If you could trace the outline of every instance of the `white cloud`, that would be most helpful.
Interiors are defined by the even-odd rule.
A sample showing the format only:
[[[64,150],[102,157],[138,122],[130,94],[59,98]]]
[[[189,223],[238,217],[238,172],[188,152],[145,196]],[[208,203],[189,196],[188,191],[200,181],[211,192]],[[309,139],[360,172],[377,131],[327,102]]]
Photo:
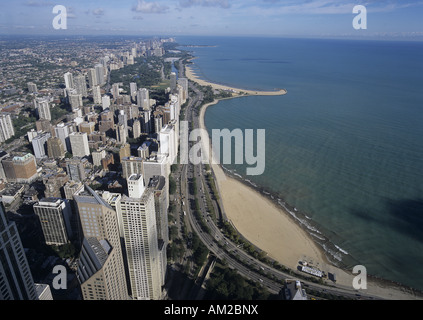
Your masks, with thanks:
[[[100,8],[96,8],[98,9],[95,9],[92,11],[93,15],[99,16],[103,16],[104,14],[104,9]]]
[[[228,0],[180,0],[179,2],[181,7],[191,7],[195,6],[212,7],[230,8],[231,6]]]
[[[53,2],[49,1],[39,1],[29,0],[24,3],[25,6],[36,7],[52,6],[56,5]]]
[[[422,5],[422,1],[402,1],[404,2],[388,0],[303,0],[299,1],[285,0],[262,0],[261,4],[256,1],[248,2],[251,4],[243,7],[250,8],[254,7],[257,12],[271,14],[351,14],[354,6],[359,5],[365,5],[369,12],[390,12],[398,9]]]
[[[132,11],[148,14],[159,14],[168,12],[169,8],[168,6],[159,4],[160,3],[153,2],[149,2],[142,0],[138,0],[138,4],[132,8]]]

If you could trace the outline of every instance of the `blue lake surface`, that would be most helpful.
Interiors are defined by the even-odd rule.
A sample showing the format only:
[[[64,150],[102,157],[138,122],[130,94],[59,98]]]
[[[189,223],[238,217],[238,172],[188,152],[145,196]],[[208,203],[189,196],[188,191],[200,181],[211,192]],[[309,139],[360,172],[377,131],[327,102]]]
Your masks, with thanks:
[[[365,266],[369,274],[395,281],[423,290],[423,42],[361,41],[314,39],[197,37],[177,37],[178,44],[208,46],[183,48],[192,51],[195,57],[193,68],[201,78],[214,82],[247,89],[269,90],[286,87],[288,94],[283,96],[254,96],[222,101],[207,109],[205,121],[208,129],[266,129],[266,171],[260,176],[246,176],[246,165],[224,165],[227,169],[240,175],[298,210],[298,215],[314,226],[309,231],[316,240],[323,236],[334,245],[328,252],[333,260],[349,267],[359,263]]]

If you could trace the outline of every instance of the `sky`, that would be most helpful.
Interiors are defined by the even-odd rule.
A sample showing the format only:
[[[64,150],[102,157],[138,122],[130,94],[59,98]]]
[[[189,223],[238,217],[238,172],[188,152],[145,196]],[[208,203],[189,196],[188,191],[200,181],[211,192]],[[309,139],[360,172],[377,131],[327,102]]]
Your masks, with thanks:
[[[0,34],[30,34],[83,35],[137,35],[174,36],[183,35],[272,36],[295,37],[330,37],[423,40],[423,0],[263,0],[52,0],[0,0]],[[53,20],[60,12],[53,13],[53,8],[57,5],[65,6],[67,15],[66,29],[54,29]],[[353,27],[353,20],[364,13],[360,11],[353,12],[353,8],[359,4],[366,9],[366,20],[360,20],[362,26],[366,22],[366,29],[357,29]]]

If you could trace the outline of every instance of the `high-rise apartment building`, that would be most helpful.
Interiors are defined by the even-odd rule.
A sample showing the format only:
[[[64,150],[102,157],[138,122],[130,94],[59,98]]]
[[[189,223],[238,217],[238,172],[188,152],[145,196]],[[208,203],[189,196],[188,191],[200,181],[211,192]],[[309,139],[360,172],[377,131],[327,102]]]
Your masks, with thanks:
[[[72,132],[74,133],[69,134],[70,143],[72,152],[73,157],[81,157],[89,156],[90,152],[87,133],[76,132]]]
[[[162,154],[166,154],[168,155],[170,164],[173,164],[176,159],[178,150],[177,139],[178,138],[176,133],[175,132],[175,128],[174,126],[169,124],[161,130],[159,137],[160,137],[160,153]]]
[[[64,145],[65,149],[67,152],[71,152],[71,147],[70,143],[69,134],[73,132],[73,128],[70,123],[68,124],[60,123],[54,128],[56,137],[57,137],[61,140],[63,145]]]
[[[0,179],[7,180],[3,166],[3,162],[2,164],[3,159],[7,159],[10,155],[6,152],[2,150],[0,150]]]
[[[79,157],[74,157],[71,159],[66,159],[66,170],[70,180],[77,182],[81,182],[85,180],[86,176],[84,166]]]
[[[137,119],[133,121],[132,128],[133,137],[134,139],[138,139],[141,135],[141,122]]]
[[[104,95],[101,99],[102,109],[105,110],[110,108],[111,102],[110,97],[108,95]]]
[[[124,195],[121,200],[120,207],[120,212],[124,238],[131,292],[131,298],[138,300],[158,300],[162,298],[161,288],[163,284],[163,277],[161,273],[162,267],[161,255],[158,246],[158,239],[153,189],[149,188],[145,188],[142,175],[132,175],[127,179],[128,187],[128,196]]]
[[[112,94],[114,99],[117,99],[120,95],[119,88],[120,90],[119,85],[119,83],[114,83],[112,86]]]
[[[92,157],[93,165],[96,166],[101,166],[101,160],[106,157],[106,150],[102,149],[104,150],[100,150],[92,152]]]
[[[128,129],[128,117],[124,110],[120,110],[119,114],[118,115],[118,124],[120,124],[126,127],[125,128],[127,131]]]
[[[47,156],[47,142],[51,135],[50,133],[41,133],[32,139],[32,145],[35,157],[38,159],[41,159]]]
[[[128,136],[128,131],[125,125],[121,124],[117,124],[116,127],[116,139],[118,144],[125,144],[127,140]]]
[[[124,300],[128,299],[128,292],[121,246],[119,232],[118,219],[116,211],[94,191],[86,185],[84,190],[77,193],[74,197],[80,219],[84,239],[77,272],[84,300]]]
[[[77,92],[79,94],[83,97],[87,97],[87,86],[86,79],[85,75],[81,75],[83,74],[76,76],[74,79],[74,85]]]
[[[137,96],[137,84],[135,83],[130,83],[130,95],[133,101],[135,101]]]
[[[177,76],[175,72],[171,72],[170,77],[170,88],[172,93],[176,90],[177,84]]]
[[[154,133],[159,134],[163,127],[163,115],[160,113],[155,113],[154,118]]]
[[[14,136],[15,133],[11,117],[9,114],[3,114],[1,115],[0,116],[0,143],[5,141],[9,139]]]
[[[33,154],[28,153],[20,156],[11,156],[2,160],[2,163],[5,175],[8,182],[25,183],[29,183],[36,179],[38,175],[37,170],[36,160]]]
[[[103,64],[97,64],[96,66],[95,64],[96,77],[98,85],[102,86],[105,82],[105,76],[104,78],[105,73],[104,72],[104,68]]]
[[[47,154],[49,158],[58,159],[63,159],[65,156],[66,150],[64,145],[63,144],[61,139],[57,137],[50,137],[47,141]]]
[[[93,88],[93,100],[95,104],[101,104],[102,102],[101,94],[101,90],[99,85],[95,85]]]
[[[152,127],[151,111],[149,110],[145,110],[143,113],[143,125],[142,123],[143,128],[143,132],[147,133],[151,133],[153,132]]]
[[[85,121],[79,124],[79,132],[86,133],[89,135],[95,131],[95,122],[89,122]]]
[[[122,158],[121,162],[122,168],[122,177],[125,179],[129,178],[131,175],[136,174],[143,174],[143,159],[138,157],[134,157],[133,156],[129,157],[126,157]]]
[[[168,211],[169,205],[169,190],[167,180],[165,177],[159,176],[154,176],[150,181],[149,188],[153,189],[154,191],[155,206],[156,218],[157,234],[158,238],[158,246],[161,262],[161,279],[162,283],[165,283],[166,272],[167,268],[167,248],[169,241]]]
[[[71,90],[68,95],[69,103],[71,106],[72,110],[75,110],[83,106],[83,104],[82,95],[76,92],[78,91],[74,90]]]
[[[73,180],[69,181],[64,185],[63,189],[65,196],[65,198],[69,200],[73,200],[73,196],[76,192],[77,193],[84,189],[84,185],[80,182],[72,181]]]
[[[183,104],[187,101],[188,97],[188,79],[186,78],[178,78],[177,84],[178,83],[182,88],[182,99],[181,104]]]
[[[66,89],[73,89],[74,87],[73,77],[72,73],[68,72],[64,74],[64,77]]]
[[[53,198],[45,198],[33,205],[34,212],[39,218],[45,241],[47,245],[62,245],[70,242],[73,234],[71,227],[71,209],[69,201],[65,199]]]
[[[144,160],[143,165],[143,171],[145,184],[148,185],[153,176],[161,176],[168,177],[170,173],[170,166],[167,155],[152,153],[148,159]]]
[[[36,98],[34,101],[34,105],[37,112],[38,118],[39,119],[45,119],[51,121],[51,114],[50,110],[49,101],[47,98]]]
[[[97,77],[96,74],[96,70],[94,68],[90,68],[88,71],[88,80],[89,86],[91,89],[95,86],[98,85]]]
[[[111,134],[115,129],[114,115],[112,111],[110,110],[106,110],[100,113],[99,130],[101,132],[103,132],[110,136]]]
[[[147,159],[150,157],[150,148],[152,144],[152,142],[150,141],[145,141],[137,150],[138,157],[142,158]]]
[[[137,95],[137,103],[138,107],[144,110],[149,110],[150,108],[150,102],[149,93],[148,89],[144,88],[142,88],[138,90]]]
[[[8,221],[5,215],[3,206],[0,203],[0,300],[37,300],[37,295],[33,279],[20,237],[15,223]]]

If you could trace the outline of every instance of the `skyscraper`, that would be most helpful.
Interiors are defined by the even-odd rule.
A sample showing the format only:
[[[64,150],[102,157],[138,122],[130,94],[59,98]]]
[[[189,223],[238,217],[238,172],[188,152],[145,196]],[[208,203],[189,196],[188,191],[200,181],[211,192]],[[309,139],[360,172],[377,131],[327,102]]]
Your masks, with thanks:
[[[142,88],[138,90],[137,97],[137,103],[138,107],[143,109],[144,110],[149,110],[150,108],[150,102],[149,93],[148,89],[144,88]]]
[[[11,138],[15,133],[11,118],[9,114],[4,114],[0,115],[0,142],[3,142]]]
[[[128,129],[128,117],[124,110],[120,110],[118,117],[118,124],[120,124],[126,127],[125,128],[127,131]]]
[[[144,180],[146,185],[148,185],[153,176],[161,176],[168,177],[170,173],[170,164],[169,164],[167,155],[159,154],[152,154],[149,159],[144,160],[143,165]]]
[[[65,156],[66,150],[64,145],[63,144],[61,139],[57,137],[50,137],[47,141],[47,154],[49,158],[58,159],[63,159]]]
[[[188,79],[186,78],[178,78],[178,83],[182,88],[183,89],[182,92],[183,93],[182,100],[182,104],[185,103],[188,98]]]
[[[112,86],[112,94],[114,99],[116,99],[120,96],[119,87],[119,83],[114,83]]]
[[[33,138],[31,143],[33,148],[34,154],[37,159],[41,159],[47,156],[47,142],[51,135],[50,133],[42,133]]]
[[[176,159],[177,155],[178,148],[177,141],[177,136],[175,132],[175,129],[173,125],[167,125],[166,127],[162,128],[162,130],[159,135],[160,139],[160,153],[168,155],[170,164],[173,164]]]
[[[158,240],[158,247],[162,264],[161,265],[161,269],[162,283],[165,283],[166,272],[167,268],[167,248],[169,240],[168,212],[169,204],[169,190],[167,181],[165,177],[161,176],[154,176],[150,181],[149,188],[154,190],[155,207],[156,217],[156,221]]]
[[[101,104],[102,102],[100,86],[99,85],[95,85],[93,88],[93,100],[95,104]]]
[[[14,222],[8,222],[4,212],[3,206],[0,203],[0,300],[37,300],[37,295],[34,283],[27,259],[21,241],[17,228]]]
[[[75,157],[81,157],[89,156],[90,152],[87,133],[76,132],[72,132],[74,133],[69,134],[70,143],[72,151],[72,155]]]
[[[104,68],[103,64],[98,64],[94,66],[96,67],[95,68],[96,74],[97,84],[101,86],[105,83],[104,76]]]
[[[47,98],[36,98],[34,101],[34,105],[37,112],[38,118],[39,119],[44,119],[52,121],[51,120],[51,114],[50,109],[49,102]]]
[[[69,90],[68,98],[69,104],[70,104],[73,111],[83,106],[83,104],[82,95],[78,93],[74,88],[73,90]]]
[[[44,236],[45,241],[47,245],[62,245],[68,243],[72,237],[71,220],[71,208],[68,200],[55,198],[45,198],[33,205],[34,212],[39,218]]]
[[[137,96],[137,84],[135,83],[130,83],[130,94],[133,101],[135,101]]]
[[[69,134],[73,132],[72,126],[69,124],[60,123],[55,127],[55,131],[56,137],[57,137],[61,140],[63,145],[64,145],[66,151],[71,152],[71,147],[70,143]]]
[[[141,124],[139,120],[137,119],[133,122],[132,129],[133,137],[134,139],[138,139],[141,135]]]
[[[152,142],[147,140],[147,141],[144,142],[137,150],[138,157],[145,159],[149,158],[150,156],[150,147],[152,146]]]
[[[75,88],[78,94],[82,95],[82,97],[87,97],[87,88],[86,79],[85,75],[79,75],[74,78],[74,82]]]
[[[34,155],[29,153],[21,156],[11,156],[2,160],[2,163],[5,175],[8,182],[29,183],[36,179],[38,175],[36,161]]]
[[[116,127],[116,139],[118,144],[125,144],[127,140],[128,136],[128,132],[125,125],[121,124],[117,124]]]
[[[158,246],[158,239],[154,201],[154,194],[152,188],[145,188],[142,175],[132,175],[127,179],[128,187],[128,196],[124,195],[121,200],[120,211],[125,246],[132,298],[139,300],[158,300],[162,298],[161,288],[163,284],[162,267],[161,257]]]
[[[107,135],[111,135],[111,133],[115,130],[114,115],[112,111],[107,109],[100,113],[99,130],[101,132],[103,132],[107,134]]]
[[[126,179],[130,177],[131,175],[136,174],[142,174],[143,172],[143,159],[138,157],[134,157],[132,156],[130,157],[126,157],[122,158],[121,162],[122,168],[122,177]]]
[[[88,71],[88,80],[89,86],[91,89],[95,86],[98,85],[97,77],[96,74],[96,70],[94,68],[90,68]]]
[[[68,72],[64,74],[64,77],[66,89],[73,89],[74,87],[73,77],[72,73]]]
[[[124,300],[128,299],[128,294],[126,278],[119,234],[118,218],[116,212],[111,206],[89,187],[85,186],[84,190],[77,193],[74,197],[79,215],[84,238],[77,273],[81,288],[84,300]]]
[[[161,114],[155,114],[154,117],[154,133],[159,134],[162,129],[163,125],[163,115]]]
[[[102,107],[103,110],[110,108],[111,101],[110,103],[110,97],[108,95],[104,95],[101,99]]]
[[[77,182],[81,182],[85,180],[86,176],[84,166],[80,158],[76,157],[75,157],[71,159],[66,159],[66,170],[70,180]]]
[[[94,167],[95,166],[101,166],[101,161],[106,155],[106,150],[102,149],[104,150],[100,150],[92,152],[92,157]]]
[[[143,131],[146,133],[151,133],[152,131],[151,110],[145,110],[143,120],[144,120],[143,125]]]
[[[176,89],[177,85],[177,76],[175,72],[172,72],[170,75],[170,86],[172,94]]]

